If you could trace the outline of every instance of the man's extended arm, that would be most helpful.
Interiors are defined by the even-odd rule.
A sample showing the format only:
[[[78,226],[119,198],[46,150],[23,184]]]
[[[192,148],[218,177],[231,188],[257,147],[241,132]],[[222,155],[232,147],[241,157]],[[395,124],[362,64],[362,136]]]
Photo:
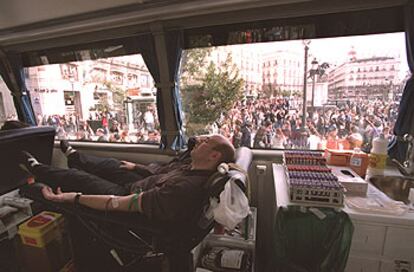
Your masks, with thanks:
[[[137,196],[134,194],[126,196],[100,195],[82,195],[78,196],[78,203],[80,204],[96,210],[135,212],[137,211],[142,213],[142,206],[141,202],[142,197],[142,193]],[[71,192],[63,193],[59,187],[55,194],[50,187],[44,187],[42,190],[43,196],[47,199],[55,202],[66,203],[75,203],[76,196],[81,193]]]

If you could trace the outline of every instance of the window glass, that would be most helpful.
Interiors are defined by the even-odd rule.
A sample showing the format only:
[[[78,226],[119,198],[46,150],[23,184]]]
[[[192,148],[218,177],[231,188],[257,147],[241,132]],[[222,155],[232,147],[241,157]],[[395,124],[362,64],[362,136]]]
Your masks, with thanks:
[[[346,149],[360,147],[365,151],[370,151],[372,138],[384,133],[387,138],[391,137],[404,84],[409,77],[405,48],[405,38],[403,33],[386,34],[293,41],[285,41],[189,49],[184,52],[181,67],[181,89],[187,134],[219,133],[225,135],[237,146],[243,145],[254,148],[301,149],[321,149],[325,148]],[[393,67],[388,70],[381,67]]]
[[[27,75],[26,83],[31,95],[32,104],[39,125],[50,125],[56,127],[57,138],[75,140],[135,143],[159,143],[160,139],[159,126],[155,101],[155,92],[153,80],[141,56],[137,54],[127,56],[80,61],[58,64],[51,64],[26,68],[25,74]]]
[[[17,120],[17,114],[14,105],[12,96],[1,76],[0,77],[0,126],[2,126],[5,121],[10,120]]]

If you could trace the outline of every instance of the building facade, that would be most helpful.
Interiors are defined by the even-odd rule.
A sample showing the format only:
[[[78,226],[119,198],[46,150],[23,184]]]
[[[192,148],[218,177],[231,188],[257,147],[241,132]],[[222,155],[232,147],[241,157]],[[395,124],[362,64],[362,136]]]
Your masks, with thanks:
[[[387,56],[364,58],[357,58],[355,53],[352,49],[349,55],[350,57],[348,61],[332,69],[329,74],[329,101],[347,100],[356,101],[381,99],[384,100],[394,99],[395,94],[398,89],[401,82],[398,76],[401,63],[399,57],[391,57]]]
[[[234,45],[232,46],[224,46],[215,48],[212,52],[210,58],[216,65],[221,66],[225,62],[229,60],[227,56],[231,56],[231,60],[233,64],[238,68],[239,75],[244,81],[243,95],[248,96],[256,96],[262,92],[262,76],[261,55],[259,51],[254,49],[254,45]]]
[[[122,110],[123,102],[128,95],[135,96],[139,96],[145,94],[153,94],[154,90],[154,82],[140,55],[122,57],[90,61],[74,62],[62,64],[57,64],[33,67],[26,69],[26,83],[27,87],[30,91],[34,111],[37,116],[52,115],[76,114],[80,119],[84,120],[88,118],[91,111],[105,108],[109,110]]]
[[[304,56],[298,52],[279,50],[277,51],[270,52],[263,54],[262,65],[263,72],[262,76],[263,90],[273,95],[276,92],[282,92],[290,95],[302,92],[303,90],[303,70]]]
[[[1,76],[0,77],[0,125],[2,125],[6,120],[13,119],[17,119],[17,114],[14,105],[12,96],[10,91],[7,87]]]

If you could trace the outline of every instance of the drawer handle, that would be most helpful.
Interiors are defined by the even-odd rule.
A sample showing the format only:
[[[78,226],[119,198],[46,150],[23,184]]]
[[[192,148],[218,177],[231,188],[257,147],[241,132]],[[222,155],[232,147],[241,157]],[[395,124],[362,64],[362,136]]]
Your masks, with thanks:
[[[369,238],[368,234],[365,239],[365,244],[369,243],[368,242],[368,236]]]

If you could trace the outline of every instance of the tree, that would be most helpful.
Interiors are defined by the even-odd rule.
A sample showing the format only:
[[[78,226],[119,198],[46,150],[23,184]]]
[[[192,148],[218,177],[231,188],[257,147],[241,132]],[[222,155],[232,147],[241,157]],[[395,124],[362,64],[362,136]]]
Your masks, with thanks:
[[[114,109],[118,111],[123,112],[123,104],[126,98],[126,91],[119,87],[114,85],[112,82],[108,81],[104,81],[104,85],[108,90],[112,92],[112,98],[114,105]]]
[[[227,57],[226,62],[219,67],[212,62],[209,63],[205,61],[210,49],[196,49],[196,51],[190,52],[185,56],[185,65],[182,69],[183,73],[181,90],[183,99],[183,106],[186,117],[186,127],[189,134],[196,134],[204,132],[206,126],[218,120],[222,112],[227,112],[232,108],[235,102],[241,98],[241,90],[244,83],[239,76],[238,69],[232,62],[230,53]]]

